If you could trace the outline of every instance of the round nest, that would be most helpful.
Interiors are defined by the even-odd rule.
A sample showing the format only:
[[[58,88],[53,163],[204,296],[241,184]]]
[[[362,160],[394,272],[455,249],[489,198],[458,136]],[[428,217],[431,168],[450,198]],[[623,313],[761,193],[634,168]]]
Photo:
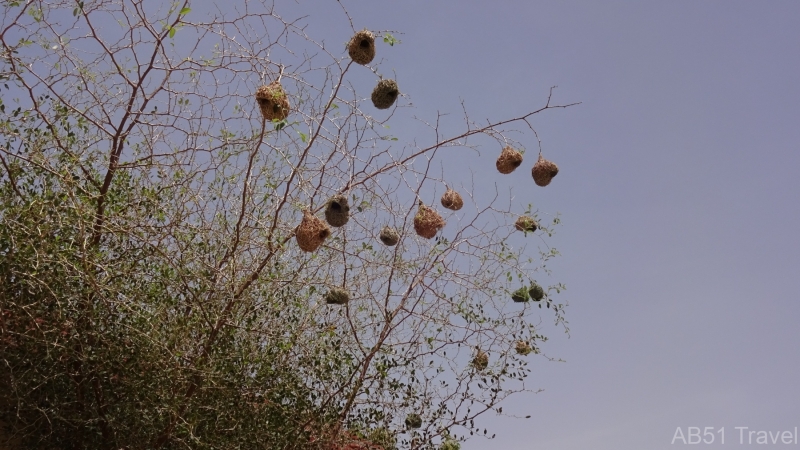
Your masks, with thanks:
[[[522,154],[518,151],[512,148],[507,146],[502,151],[496,162],[496,167],[499,172],[503,174],[509,174],[522,164],[523,158]]]
[[[515,223],[515,228],[520,231],[527,232],[532,232],[536,231],[538,225],[537,224],[534,219],[528,216],[520,216]]]
[[[410,413],[412,414],[408,414],[405,420],[406,427],[413,429],[419,429],[422,425],[422,419],[420,415],[415,413]]]
[[[512,293],[511,297],[514,302],[526,302],[530,300],[528,288],[523,287],[518,289]]]
[[[439,448],[439,450],[460,450],[460,444],[456,441],[452,439],[448,439],[443,442]]]
[[[540,153],[538,159],[532,169],[532,176],[536,184],[543,187],[548,185],[551,181],[558,173],[558,168],[556,164],[551,161],[544,159]]]
[[[487,353],[480,350],[479,349],[476,355],[471,362],[472,366],[478,370],[485,370],[488,366],[489,358]]]
[[[350,209],[347,197],[343,195],[335,195],[329,199],[325,211],[325,216],[327,223],[334,227],[340,227],[345,225],[349,219],[349,211]]]
[[[365,29],[356,33],[351,39],[348,45],[348,51],[349,55],[354,62],[363,65],[369,64],[373,59],[376,52],[374,34]]]
[[[529,294],[531,298],[535,301],[541,301],[544,297],[544,291],[542,287],[536,283],[535,284],[534,282],[529,290]]]
[[[434,237],[438,231],[444,227],[446,223],[440,215],[433,209],[424,205],[420,202],[418,211],[414,219],[414,227],[417,234],[423,238],[430,239]]]
[[[460,210],[463,206],[464,203],[462,197],[455,191],[449,188],[448,188],[441,198],[441,203],[443,207],[456,211]]]
[[[336,288],[332,288],[325,294],[324,298],[327,304],[340,305],[346,304],[350,300],[350,296],[348,292],[342,289]]]
[[[396,245],[399,241],[400,237],[399,233],[393,228],[388,226],[384,226],[381,231],[379,237],[382,243],[388,246],[392,246]]]
[[[265,120],[269,121],[278,120],[283,120],[289,115],[290,106],[288,98],[279,81],[276,80],[268,85],[264,85],[258,88],[256,92],[255,97],[260,109],[261,113]]]
[[[299,246],[303,251],[312,252],[318,248],[331,233],[330,229],[325,222],[305,210],[302,221],[296,230],[296,239]]]
[[[395,80],[387,79],[385,80],[380,80],[372,92],[371,98],[374,106],[378,109],[387,109],[393,105],[399,94],[398,86]]]
[[[532,347],[526,342],[521,340],[517,341],[515,347],[516,353],[523,355],[527,355],[531,353],[533,351]]]

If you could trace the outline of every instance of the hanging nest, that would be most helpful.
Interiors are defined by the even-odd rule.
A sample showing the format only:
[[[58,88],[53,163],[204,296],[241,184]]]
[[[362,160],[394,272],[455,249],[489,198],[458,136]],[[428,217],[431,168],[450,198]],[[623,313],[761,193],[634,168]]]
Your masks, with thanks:
[[[514,302],[526,302],[530,300],[529,291],[527,287],[523,287],[518,289],[512,293],[511,297]]]
[[[344,305],[350,300],[350,296],[348,292],[342,289],[336,288],[332,288],[325,294],[324,298],[327,304],[340,305]]]
[[[422,419],[420,415],[415,413],[410,413],[412,414],[408,414],[405,420],[405,424],[407,428],[414,429],[419,429],[422,425]]]
[[[385,80],[380,80],[372,92],[371,98],[374,105],[377,109],[387,109],[393,105],[399,94],[398,86],[395,80],[387,79]]]
[[[518,342],[517,340],[515,347],[516,353],[523,355],[527,355],[531,353],[534,349],[525,341],[519,340]]]
[[[318,248],[331,233],[330,229],[325,222],[305,210],[302,221],[296,230],[296,239],[299,246],[303,251],[312,252]]]
[[[489,358],[487,353],[480,350],[479,349],[476,355],[471,362],[472,366],[478,370],[485,370],[488,366]]]
[[[336,195],[330,198],[325,209],[325,216],[327,223],[334,227],[340,227],[345,225],[349,219],[349,211],[350,209],[347,196],[339,194],[341,195]]]
[[[441,198],[441,203],[443,207],[456,211],[460,210],[463,206],[463,200],[461,196],[455,191],[449,188],[448,187],[446,191]]]
[[[438,450],[459,450],[461,449],[460,444],[458,441],[451,439],[446,439],[441,445]]]
[[[535,284],[534,282],[529,290],[529,294],[531,298],[535,301],[541,301],[544,297],[544,291],[542,287],[536,283]]]
[[[433,209],[424,205],[422,202],[420,202],[418,211],[414,219],[414,227],[417,234],[423,238],[430,239],[434,237],[438,231],[444,227],[446,223],[440,215]]]
[[[536,231],[538,225],[537,224],[534,219],[528,216],[520,216],[515,223],[515,228],[520,231],[527,232],[532,232]]]
[[[388,246],[392,246],[396,245],[399,241],[400,237],[399,233],[393,228],[388,226],[384,226],[381,231],[379,237],[382,243]]]
[[[556,164],[551,161],[544,159],[540,153],[538,159],[532,169],[532,176],[536,184],[543,187],[548,185],[551,181],[558,173],[558,168]]]
[[[289,115],[290,106],[288,98],[279,81],[276,80],[268,85],[264,85],[258,88],[256,92],[255,97],[260,109],[261,113],[265,120],[269,121],[278,120],[283,120]]]
[[[351,39],[348,45],[348,53],[352,60],[357,63],[363,65],[369,64],[373,59],[376,52],[374,34],[365,29],[364,30],[357,32]]]
[[[523,160],[523,155],[518,151],[507,145],[502,151],[496,162],[496,167],[499,172],[503,174],[508,174],[514,171],[518,167],[520,166]]]

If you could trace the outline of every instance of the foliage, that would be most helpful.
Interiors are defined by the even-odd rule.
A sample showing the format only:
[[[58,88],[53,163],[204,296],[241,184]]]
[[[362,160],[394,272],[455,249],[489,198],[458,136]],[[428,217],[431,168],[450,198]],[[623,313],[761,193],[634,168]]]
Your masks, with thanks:
[[[447,217],[448,226],[431,242],[412,233],[416,205],[438,181],[429,172],[437,153],[477,146],[466,138],[484,138],[500,149],[508,139],[509,126],[556,106],[548,104],[523,116],[479,126],[468,120],[464,133],[438,138],[427,146],[392,144],[398,138],[384,134],[389,120],[404,109],[402,104],[376,118],[367,113],[370,88],[349,81],[356,69],[344,55],[307,35],[303,22],[284,19],[268,4],[249,3],[244,13],[233,8],[208,18],[185,3],[53,2],[5,2],[2,6],[2,98],[0,117],[0,417],[21,447],[49,449],[228,448],[346,448],[356,442],[384,448],[458,448],[456,439],[477,432],[474,419],[526,387],[527,360],[514,351],[516,341],[541,342],[540,317],[529,305],[508,305],[511,285],[530,284],[557,252],[548,246],[535,261],[525,246],[511,245],[514,212],[496,203]],[[302,253],[292,238],[305,210],[319,214],[334,194],[353,199],[350,220],[313,253]],[[294,110],[286,121],[264,122],[253,95],[257,87],[280,78]],[[397,246],[377,245],[377,235],[384,224],[400,231]],[[477,373],[470,365],[476,347],[493,356],[485,369]],[[351,294],[343,306],[327,305],[323,296],[335,288]],[[406,431],[403,421],[410,412],[422,416],[421,428]],[[564,324],[563,307],[546,297],[555,322]],[[385,31],[384,42],[400,43]],[[542,242],[553,230],[541,228]]]

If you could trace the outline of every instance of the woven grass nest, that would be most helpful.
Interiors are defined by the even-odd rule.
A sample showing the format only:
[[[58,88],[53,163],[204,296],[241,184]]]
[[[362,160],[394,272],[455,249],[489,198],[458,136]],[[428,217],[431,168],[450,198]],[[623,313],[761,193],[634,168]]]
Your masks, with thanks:
[[[420,415],[415,413],[407,414],[405,421],[407,428],[412,429],[419,429],[422,425],[422,419]]]
[[[439,450],[460,450],[460,443],[452,439],[448,439],[443,442],[439,448]]]
[[[297,228],[295,237],[299,246],[303,251],[312,252],[318,248],[331,233],[330,229],[326,223],[317,217],[304,210],[304,215],[300,224]]]
[[[442,195],[441,200],[442,206],[448,209],[456,211],[460,210],[463,206],[464,203],[462,197],[455,191],[449,188],[447,188],[446,192]]]
[[[530,299],[529,289],[525,287],[518,288],[516,291],[512,292],[511,297],[513,301],[519,303],[524,302],[528,302]]]
[[[388,226],[384,226],[381,231],[379,237],[382,243],[388,246],[394,246],[399,242],[400,236],[397,230],[393,228]]]
[[[372,92],[371,98],[374,106],[378,109],[387,109],[393,105],[399,94],[398,84],[393,79],[386,79],[384,80],[380,80]]]
[[[533,350],[533,349],[526,341],[518,340],[515,345],[515,352],[521,355],[526,355],[530,354]]]
[[[328,200],[325,211],[325,216],[327,223],[334,227],[340,227],[345,225],[349,220],[349,211],[350,209],[347,197],[340,194],[332,197]]]
[[[256,92],[255,97],[260,109],[261,113],[265,120],[269,121],[278,120],[283,120],[289,115],[290,106],[288,98],[279,81],[276,80],[268,85],[264,85],[258,88]]]
[[[420,202],[418,211],[414,219],[414,227],[417,234],[423,238],[430,239],[434,237],[438,231],[444,227],[446,223],[438,212]]]
[[[544,297],[544,292],[543,287],[534,282],[528,292],[531,298],[535,301],[541,301]]]
[[[538,225],[534,219],[528,216],[520,216],[515,223],[515,228],[520,231],[527,232],[533,232],[537,230]]]
[[[496,167],[499,172],[503,174],[509,174],[522,164],[523,158],[522,154],[518,151],[512,148],[507,146],[502,151],[496,162]]]
[[[374,34],[365,29],[356,33],[351,39],[348,45],[348,53],[352,60],[357,63],[363,65],[369,64],[373,59],[376,52]]]
[[[544,159],[540,153],[538,159],[532,169],[532,177],[537,185],[543,187],[549,185],[553,177],[555,177],[558,173],[558,168],[556,164],[551,161]]]
[[[476,356],[472,359],[471,365],[478,370],[485,370],[488,366],[489,358],[487,353],[480,350],[478,350]]]
[[[324,298],[327,304],[340,305],[346,304],[350,300],[350,296],[348,292],[342,289],[338,288],[332,288],[325,294]]]

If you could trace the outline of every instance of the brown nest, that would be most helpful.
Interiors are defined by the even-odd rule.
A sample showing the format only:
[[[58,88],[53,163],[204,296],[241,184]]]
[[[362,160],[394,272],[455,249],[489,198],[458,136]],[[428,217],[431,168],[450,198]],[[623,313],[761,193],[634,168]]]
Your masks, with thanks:
[[[456,211],[461,209],[464,203],[462,197],[455,191],[449,188],[448,188],[441,198],[441,203],[443,207]]]
[[[332,288],[325,294],[324,298],[327,304],[340,305],[346,304],[350,300],[350,296],[348,292],[342,289],[336,288]]]
[[[420,415],[415,413],[407,414],[405,421],[407,428],[412,429],[419,429],[422,425],[422,419]]]
[[[371,98],[374,106],[378,109],[387,109],[393,105],[399,94],[398,84],[393,80],[387,79],[385,80],[380,80],[372,92]]]
[[[533,232],[537,230],[538,225],[532,217],[526,216],[520,216],[515,223],[515,228],[520,231],[527,232]]]
[[[522,355],[526,355],[530,354],[533,350],[533,349],[527,342],[520,340],[516,342],[515,349],[517,353]]]
[[[444,227],[446,223],[440,215],[433,209],[424,205],[422,202],[420,202],[418,211],[414,219],[414,227],[417,234],[423,238],[430,239],[434,237],[438,231]]]
[[[347,197],[340,194],[341,195],[336,195],[330,198],[325,209],[325,217],[327,222],[334,227],[340,227],[345,225],[349,219],[349,211],[350,209]]]
[[[325,222],[305,210],[302,221],[296,230],[296,239],[299,246],[303,251],[312,252],[318,248],[331,233],[330,229]]]
[[[379,237],[382,243],[388,246],[394,246],[399,242],[400,236],[396,229],[388,226],[384,226],[381,231]]]
[[[508,174],[514,171],[518,167],[520,166],[523,160],[523,155],[519,151],[507,146],[502,151],[496,162],[496,167],[499,172],[503,174]]]
[[[489,358],[487,353],[480,350],[478,350],[476,356],[472,359],[471,365],[478,370],[485,370],[488,366]]]
[[[376,52],[374,34],[365,29],[356,33],[351,39],[348,45],[348,51],[349,55],[354,62],[363,65],[369,64],[373,59]]]
[[[289,115],[290,106],[288,98],[279,81],[276,80],[268,85],[264,85],[258,88],[256,92],[255,97],[260,109],[261,113],[265,120],[269,121],[278,120],[283,120]]]
[[[536,283],[535,284],[534,282],[529,290],[529,294],[531,298],[535,301],[541,301],[544,297],[544,291],[542,287]]]
[[[511,296],[512,300],[519,303],[526,302],[530,300],[529,291],[526,287],[522,287],[513,292]]]
[[[544,159],[540,153],[538,159],[532,169],[532,176],[536,184],[543,187],[548,185],[551,181],[558,173],[558,168],[556,164],[551,161]]]

